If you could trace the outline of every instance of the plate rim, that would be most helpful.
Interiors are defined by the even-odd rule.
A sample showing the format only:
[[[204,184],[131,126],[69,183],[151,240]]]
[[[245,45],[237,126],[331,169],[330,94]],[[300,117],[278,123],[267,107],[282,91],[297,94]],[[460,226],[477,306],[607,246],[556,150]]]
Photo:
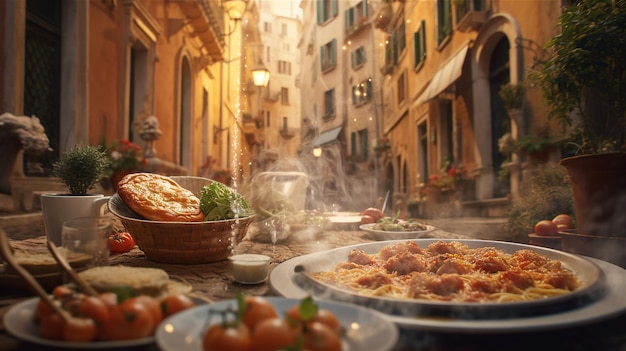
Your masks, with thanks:
[[[601,260],[575,254],[565,253],[566,254],[583,258],[593,263],[603,272],[605,279],[605,287],[604,292],[601,296],[578,308],[550,314],[518,318],[498,319],[442,319],[423,317],[412,317],[386,314],[390,319],[403,328],[435,331],[472,333],[481,332],[495,333],[533,331],[575,326],[610,317],[626,310],[626,301],[620,293],[621,289],[626,285],[626,270],[613,264]],[[294,268],[318,252],[292,258],[283,262],[275,267],[270,274],[269,281],[271,289],[279,295],[289,297],[300,297],[311,294],[299,286],[294,280]],[[413,239],[431,241],[435,240],[459,241],[463,242],[469,240],[443,239]],[[364,244],[351,245],[348,247],[372,244],[380,244],[380,242],[375,242]],[[563,253],[565,252],[541,247],[541,249]],[[472,241],[493,242],[488,240],[469,239]],[[406,240],[390,240],[389,243],[402,241]],[[533,246],[522,244],[518,244],[526,246]]]
[[[372,227],[377,223],[368,223],[359,225],[359,229],[367,232],[369,236],[377,240],[382,241],[401,239],[416,239],[421,237],[417,235],[423,235],[431,232],[436,229],[433,225],[426,224],[427,229],[416,231],[387,231],[372,229]]]
[[[155,342],[155,336],[144,338],[131,340],[109,341],[72,342],[58,340],[46,339],[32,333],[23,327],[30,323],[30,327],[36,327],[34,320],[34,312],[39,299],[38,297],[33,297],[11,306],[4,316],[3,321],[5,328],[9,334],[20,340],[33,343],[38,345],[72,349],[104,349],[132,347],[151,344]],[[31,318],[30,322],[22,323],[22,329],[14,324],[16,320],[25,320],[25,318]],[[25,311],[26,315],[20,317],[19,314],[24,313],[21,311]]]
[[[390,351],[399,342],[400,332],[398,326],[390,320],[388,316],[378,311],[362,306],[326,300],[322,300],[314,298],[315,303],[322,308],[333,308],[333,306],[340,306],[340,308],[355,310],[375,316],[381,320],[386,322],[387,328],[389,333],[385,333],[384,348],[380,351]],[[223,309],[236,303],[236,299],[227,299],[216,302],[195,307],[164,319],[157,328],[155,334],[155,341],[160,350],[168,350],[164,344],[163,339],[169,324],[173,321],[179,319],[191,318],[191,315],[198,313],[207,313],[211,308]],[[280,302],[286,304],[292,305],[299,302],[302,298],[294,298],[279,296],[262,296],[276,307],[276,303]],[[204,324],[201,328],[205,328]]]

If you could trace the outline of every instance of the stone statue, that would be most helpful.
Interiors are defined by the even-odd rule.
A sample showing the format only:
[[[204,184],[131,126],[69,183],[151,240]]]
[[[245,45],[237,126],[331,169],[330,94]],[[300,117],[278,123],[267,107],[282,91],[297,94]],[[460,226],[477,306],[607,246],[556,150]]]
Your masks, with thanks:
[[[160,137],[162,133],[159,127],[159,123],[158,119],[154,116],[149,116],[144,119],[142,124],[142,128],[139,132],[140,136],[146,143],[144,151],[144,157],[149,158],[156,157],[156,151],[154,147],[154,140],[156,140]]]
[[[9,180],[10,176],[24,176],[23,172],[21,159],[23,152],[27,152],[35,154],[50,151],[49,140],[42,125],[37,117],[20,116],[16,116],[10,113],[3,113],[0,117],[0,193],[11,194],[11,186]]]

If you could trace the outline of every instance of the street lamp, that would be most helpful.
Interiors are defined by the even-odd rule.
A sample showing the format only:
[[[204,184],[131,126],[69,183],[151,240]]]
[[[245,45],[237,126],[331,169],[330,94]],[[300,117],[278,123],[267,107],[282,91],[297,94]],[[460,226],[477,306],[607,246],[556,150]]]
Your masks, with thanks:
[[[259,61],[251,70],[253,81],[255,86],[259,87],[263,87],[267,86],[270,76],[270,72],[260,60]]]
[[[224,0],[223,5],[225,10],[230,18],[235,21],[241,20],[246,9],[247,5],[247,0]]]
[[[237,27],[237,23],[240,22],[247,7],[247,0],[224,0],[223,3],[224,10],[227,14],[231,20],[235,22],[235,24],[231,32],[223,36],[229,36],[234,33]]]
[[[314,147],[312,151],[314,156],[314,157],[318,158],[321,157],[322,153],[322,149],[321,146],[316,146],[318,147]]]
[[[268,85],[270,76],[270,72],[262,62],[260,58],[257,63],[251,68],[251,72],[254,85],[258,87],[258,102],[259,116],[262,121],[263,116],[262,95],[262,89]],[[263,150],[267,151],[269,147],[268,142],[267,130],[267,126],[263,122],[264,126],[264,131]]]

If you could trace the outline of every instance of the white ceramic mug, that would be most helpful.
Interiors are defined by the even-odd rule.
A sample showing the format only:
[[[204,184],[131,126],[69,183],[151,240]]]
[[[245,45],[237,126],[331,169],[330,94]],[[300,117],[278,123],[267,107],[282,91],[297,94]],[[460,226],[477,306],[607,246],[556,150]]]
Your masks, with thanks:
[[[74,195],[49,193],[41,195],[41,204],[45,230],[48,239],[58,246],[62,245],[61,234],[62,223],[73,218],[82,217],[103,216],[107,209],[107,204],[110,197],[99,194],[76,196]]]

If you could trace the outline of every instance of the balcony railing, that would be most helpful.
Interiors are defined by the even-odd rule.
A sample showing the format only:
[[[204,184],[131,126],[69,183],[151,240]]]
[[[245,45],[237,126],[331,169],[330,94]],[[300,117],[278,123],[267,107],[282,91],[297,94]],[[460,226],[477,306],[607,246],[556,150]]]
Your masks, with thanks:
[[[279,130],[281,136],[286,139],[289,139],[295,137],[299,132],[299,130],[295,128],[283,127]]]
[[[472,30],[477,30],[487,21],[487,14],[486,7],[483,0],[455,0],[454,3],[455,8],[456,28],[459,31],[466,32]]]

